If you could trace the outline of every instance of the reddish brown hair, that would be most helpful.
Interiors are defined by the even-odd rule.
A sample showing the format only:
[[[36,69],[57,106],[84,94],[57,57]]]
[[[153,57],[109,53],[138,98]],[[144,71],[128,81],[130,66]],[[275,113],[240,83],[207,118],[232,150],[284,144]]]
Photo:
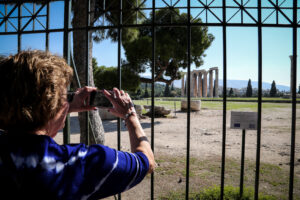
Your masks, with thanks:
[[[13,56],[6,57],[0,61],[0,129],[8,131],[21,131],[30,132],[35,131],[45,126],[48,121],[54,117],[62,106],[62,98],[64,95],[66,87],[70,84],[73,73],[72,67],[68,66],[64,59],[46,52],[34,50],[36,51],[23,51]]]

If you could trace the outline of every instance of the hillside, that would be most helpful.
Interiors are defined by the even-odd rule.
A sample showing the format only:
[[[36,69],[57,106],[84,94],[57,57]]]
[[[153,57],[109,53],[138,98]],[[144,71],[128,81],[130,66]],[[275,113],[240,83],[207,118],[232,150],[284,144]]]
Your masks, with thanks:
[[[227,88],[234,88],[239,89],[246,88],[248,83],[248,80],[227,80]],[[281,85],[277,85],[276,83],[276,88],[280,91],[289,91],[290,89],[290,87],[289,86]],[[270,89],[271,87],[271,83],[263,82],[262,83],[262,89],[265,90]],[[174,82],[174,86],[178,88],[181,88],[181,80],[175,80]],[[258,88],[258,82],[256,81],[251,81],[253,89],[254,88]],[[219,79],[219,86],[222,87],[223,85],[223,80]]]

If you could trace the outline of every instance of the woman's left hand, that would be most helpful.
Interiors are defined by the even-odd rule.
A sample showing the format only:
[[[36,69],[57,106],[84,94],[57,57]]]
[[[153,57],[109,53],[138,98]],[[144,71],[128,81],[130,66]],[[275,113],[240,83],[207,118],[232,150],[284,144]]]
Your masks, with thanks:
[[[97,110],[97,108],[89,105],[90,96],[91,92],[98,90],[96,89],[98,88],[85,86],[85,87],[77,89],[73,98],[72,102],[69,103],[70,107],[69,108],[69,113],[74,112],[81,112],[93,110]]]

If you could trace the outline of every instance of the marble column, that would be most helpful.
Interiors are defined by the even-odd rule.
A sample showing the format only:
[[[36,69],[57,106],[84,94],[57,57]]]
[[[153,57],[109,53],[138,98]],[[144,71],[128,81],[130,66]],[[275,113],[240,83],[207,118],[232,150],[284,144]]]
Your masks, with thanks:
[[[216,69],[215,72],[215,97],[219,97],[218,91],[219,81],[219,69]]]
[[[186,97],[187,95],[187,86],[188,88],[187,84],[187,80],[186,79],[185,81],[184,94]],[[187,79],[187,77],[185,78]]]
[[[213,97],[213,70],[209,70],[209,97]]]
[[[197,91],[198,93],[198,86],[197,79],[197,75],[198,74],[194,73],[194,89],[193,94],[194,92],[194,97],[197,97],[198,96]]]
[[[198,97],[202,97],[202,73],[199,73],[198,76]]]
[[[184,97],[185,95],[185,90],[184,92],[185,86],[185,82],[184,78],[185,80],[185,75],[183,75],[181,81],[182,81],[181,84],[181,96]]]
[[[194,91],[193,93],[194,89],[194,83],[193,72],[191,72],[190,77],[190,96],[193,97],[194,95]]]
[[[203,82],[203,88],[204,92],[203,97],[207,97],[207,72],[203,73],[204,77],[203,76],[203,80],[204,84]]]

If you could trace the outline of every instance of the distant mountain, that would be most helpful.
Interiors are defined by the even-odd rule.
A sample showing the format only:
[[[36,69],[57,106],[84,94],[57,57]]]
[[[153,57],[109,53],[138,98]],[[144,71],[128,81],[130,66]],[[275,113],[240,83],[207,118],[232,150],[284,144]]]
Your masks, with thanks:
[[[234,88],[239,89],[246,88],[248,83],[248,80],[227,80],[227,88]],[[281,85],[277,85],[276,83],[276,88],[280,91],[289,91],[290,89],[290,87],[289,86]],[[263,82],[262,83],[262,88],[263,90],[270,89],[271,87],[271,83]],[[181,80],[175,80],[174,82],[174,86],[178,88],[181,88]],[[258,82],[256,81],[251,81],[253,89],[254,88],[258,88]],[[219,78],[219,86],[223,86],[223,80],[220,80]]]
[[[227,88],[235,88],[237,89],[246,88],[248,84],[248,80],[228,80],[227,83]],[[289,86],[281,85],[277,85],[276,83],[276,88],[280,91],[289,91],[290,89],[290,87]],[[271,83],[263,82],[262,83],[262,89],[265,90],[270,89],[271,87]],[[258,82],[256,81],[251,81],[252,87],[253,88],[258,88]],[[219,80],[219,85],[222,86],[223,86],[223,80]]]

